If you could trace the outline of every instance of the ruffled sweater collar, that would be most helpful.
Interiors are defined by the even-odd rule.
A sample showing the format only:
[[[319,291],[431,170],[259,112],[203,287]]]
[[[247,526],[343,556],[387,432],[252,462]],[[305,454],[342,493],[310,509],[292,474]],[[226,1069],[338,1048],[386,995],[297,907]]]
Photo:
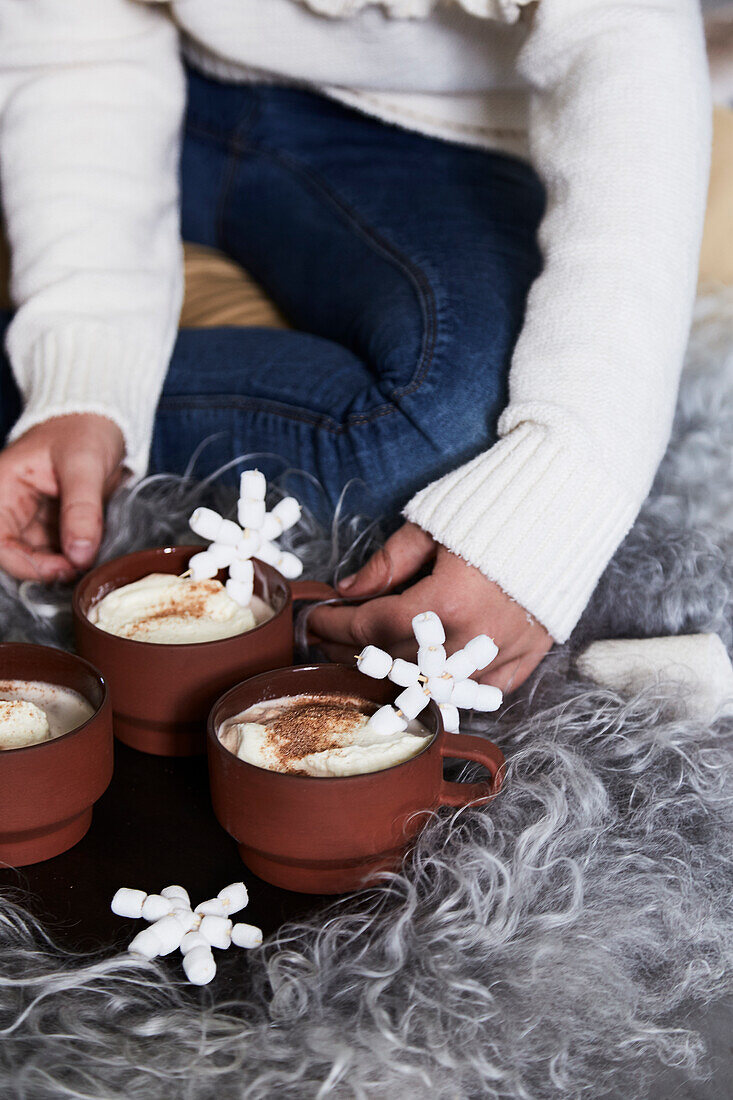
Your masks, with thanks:
[[[445,4],[446,0],[296,0],[317,14],[337,18],[351,17],[369,6],[380,8],[387,14],[396,18],[424,18],[430,15],[434,9]],[[514,23],[520,18],[521,9],[536,0],[447,0],[447,3],[459,6],[470,14],[481,18],[497,20],[506,23]]]

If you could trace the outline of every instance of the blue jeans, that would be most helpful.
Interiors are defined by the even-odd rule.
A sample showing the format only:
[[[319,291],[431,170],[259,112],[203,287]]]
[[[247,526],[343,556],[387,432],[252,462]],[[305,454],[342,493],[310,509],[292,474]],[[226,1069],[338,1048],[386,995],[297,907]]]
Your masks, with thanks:
[[[328,503],[305,478],[293,490],[322,516],[352,478],[364,484],[349,508],[368,514],[395,514],[417,489],[492,445],[497,420],[506,403],[508,366],[522,320],[527,290],[541,267],[536,232],[544,201],[541,184],[529,165],[508,156],[454,145],[391,127],[307,91],[279,87],[226,85],[191,72],[182,156],[182,230],[184,239],[220,249],[244,266],[275,300],[293,329],[227,328],[181,330],[157,410],[150,471],[183,472],[196,445],[212,436],[196,468],[202,475],[244,452],[266,452],[316,476],[325,490]],[[257,462],[270,476],[282,470],[283,463],[271,457]],[[6,366],[2,394],[3,413],[13,408]]]

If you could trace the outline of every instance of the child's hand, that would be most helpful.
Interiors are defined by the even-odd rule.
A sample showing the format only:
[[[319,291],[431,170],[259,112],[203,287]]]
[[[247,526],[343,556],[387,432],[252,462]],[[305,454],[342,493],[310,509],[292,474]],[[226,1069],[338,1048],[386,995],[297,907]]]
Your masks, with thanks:
[[[381,596],[358,606],[326,606],[315,608],[309,619],[309,627],[322,641],[322,648],[332,659],[352,663],[354,656],[369,642],[385,648],[394,656],[414,660],[416,648],[410,622],[417,613],[432,609],[441,617],[446,631],[446,645],[449,655],[479,633],[489,634],[500,648],[496,661],[477,677],[506,691],[518,687],[535,668],[554,642],[546,630],[483,574],[439,544],[417,526],[408,523],[401,527],[349,582],[341,582],[340,591],[350,598],[366,596],[402,585],[430,560],[434,561],[432,573],[397,595]]]
[[[32,428],[0,453],[0,567],[20,579],[69,580],[81,569],[89,566],[96,556],[103,532],[103,503],[120,480],[124,446],[122,433],[115,423],[105,417],[89,414],[75,414],[49,420]]]

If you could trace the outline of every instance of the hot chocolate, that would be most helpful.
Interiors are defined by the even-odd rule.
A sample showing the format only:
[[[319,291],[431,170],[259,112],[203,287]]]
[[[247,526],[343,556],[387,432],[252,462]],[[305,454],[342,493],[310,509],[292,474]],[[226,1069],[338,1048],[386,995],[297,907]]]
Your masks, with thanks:
[[[375,732],[369,725],[369,718],[377,708],[356,697],[335,695],[297,695],[282,697],[255,705],[223,723],[218,732],[221,743],[242,760],[267,770],[319,777],[347,776],[383,770],[409,759],[425,748],[431,735],[416,719],[410,722],[406,730],[387,736]]]
[[[12,680],[0,680],[0,751],[28,746],[58,737],[75,729],[92,717],[94,709],[85,698],[73,690],[40,681]]]
[[[162,573],[155,573],[111,591],[89,609],[88,619],[102,630],[124,638],[158,644],[182,644],[208,642],[245,633],[271,618],[274,612],[266,602],[253,595],[248,606],[242,606],[233,600],[219,581],[214,579],[195,580]]]

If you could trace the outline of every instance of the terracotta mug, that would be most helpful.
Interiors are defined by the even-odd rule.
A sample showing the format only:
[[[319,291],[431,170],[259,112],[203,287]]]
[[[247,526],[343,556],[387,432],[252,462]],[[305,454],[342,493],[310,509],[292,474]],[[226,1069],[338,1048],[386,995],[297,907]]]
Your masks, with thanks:
[[[197,545],[144,550],[109,561],[95,568],[76,585],[72,605],[77,652],[100,668],[108,684],[113,710],[115,735],[126,744],[141,751],[164,756],[187,756],[205,752],[206,719],[211,705],[221,693],[245,677],[289,663],[293,658],[293,599],[328,599],[337,595],[328,585],[310,581],[289,582],[270,566],[255,560],[255,593],[275,607],[274,617],[245,633],[205,643],[167,644],[148,643],[122,638],[97,628],[87,617],[90,608],[108,592],[154,572],[180,575],[187,569],[189,557],[202,549]]]
[[[208,756],[213,810],[224,829],[237,841],[243,862],[259,877],[276,886],[307,893],[342,893],[371,883],[380,872],[397,870],[411,842],[437,807],[489,802],[499,791],[503,777],[504,757],[496,745],[476,736],[445,733],[438,706],[432,701],[419,718],[433,736],[425,748],[411,759],[382,771],[346,777],[307,777],[264,770],[241,760],[222,745],[216,733],[221,724],[254,704],[282,696],[302,694],[347,694],[380,706],[393,701],[400,689],[387,680],[371,680],[352,668],[337,663],[286,668],[254,677],[231,689],[213,706],[208,723]],[[447,782],[443,777],[443,758],[454,757],[482,763],[490,773],[491,781],[475,783]]]
[[[43,681],[79,692],[94,708],[94,714],[86,722],[64,735],[33,745],[0,751],[0,863],[17,867],[48,859],[69,849],[85,835],[91,823],[93,806],[109,785],[113,770],[113,744],[111,707],[105,682],[94,667],[74,655],[44,646],[0,643],[0,679]]]

